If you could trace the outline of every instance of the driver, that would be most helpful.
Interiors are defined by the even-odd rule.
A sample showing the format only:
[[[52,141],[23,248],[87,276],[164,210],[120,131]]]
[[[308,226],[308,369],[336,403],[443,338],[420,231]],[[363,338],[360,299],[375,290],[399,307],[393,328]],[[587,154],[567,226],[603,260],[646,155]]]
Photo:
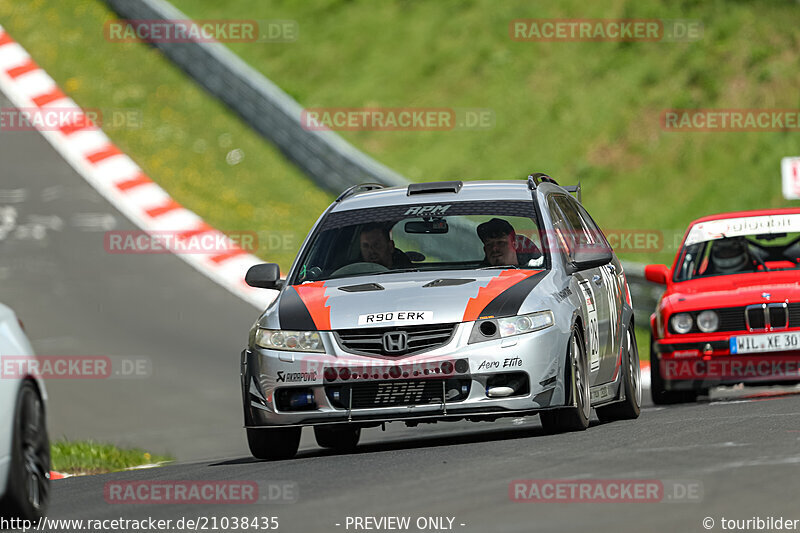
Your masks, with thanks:
[[[387,226],[375,223],[365,225],[362,229],[360,235],[360,247],[362,259],[367,262],[376,263],[390,269],[399,269],[412,267],[411,262],[403,252],[395,247],[394,242],[391,238],[389,230]]]
[[[484,262],[491,266],[508,265],[518,265],[518,259],[514,244],[516,239],[516,234],[514,229],[508,221],[497,218],[492,219],[477,226],[477,234],[483,243],[483,247],[485,254]]]
[[[736,238],[734,239],[728,238],[716,242],[713,244],[710,257],[714,272],[724,274],[742,272],[753,268],[754,266],[744,239]]]

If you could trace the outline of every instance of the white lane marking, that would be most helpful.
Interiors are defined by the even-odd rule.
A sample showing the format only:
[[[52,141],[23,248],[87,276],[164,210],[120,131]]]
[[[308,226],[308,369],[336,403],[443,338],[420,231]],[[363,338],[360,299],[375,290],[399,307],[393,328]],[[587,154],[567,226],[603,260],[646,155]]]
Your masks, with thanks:
[[[770,466],[789,465],[793,465],[800,464],[800,456],[782,457],[762,457],[757,459],[747,460],[733,461],[710,466],[698,470],[704,473],[712,473],[716,472],[742,468]]]
[[[754,444],[748,443],[737,443],[728,441],[730,442],[714,443],[708,443],[694,444],[679,446],[672,446],[653,448],[637,449],[634,451],[647,453],[654,452],[685,451],[701,448],[728,448],[752,446]]]
[[[20,203],[25,201],[28,193],[26,189],[22,188],[16,189],[0,189],[0,204],[16,203]]]
[[[18,214],[16,208],[9,206],[0,206],[0,240],[4,240],[8,235],[16,226],[16,222]]]
[[[71,217],[71,224],[75,227],[83,231],[109,231],[113,229],[118,225],[116,219],[111,213],[77,213]]]
[[[58,215],[28,215],[27,220],[31,224],[44,227],[44,228],[56,231],[61,231],[64,227],[64,222]]]

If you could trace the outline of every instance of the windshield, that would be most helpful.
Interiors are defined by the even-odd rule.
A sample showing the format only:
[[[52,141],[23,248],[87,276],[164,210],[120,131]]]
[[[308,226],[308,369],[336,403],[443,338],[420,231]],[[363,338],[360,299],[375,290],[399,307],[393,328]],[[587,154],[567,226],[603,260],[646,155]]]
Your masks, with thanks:
[[[742,273],[800,269],[800,215],[768,216],[720,220],[694,226],[690,231],[680,255],[674,281],[684,281],[697,278]]]
[[[391,206],[335,212],[326,217],[303,256],[293,284],[319,280],[407,271],[433,271],[484,268],[546,268],[547,260],[541,241],[540,228],[532,201],[484,201]]]

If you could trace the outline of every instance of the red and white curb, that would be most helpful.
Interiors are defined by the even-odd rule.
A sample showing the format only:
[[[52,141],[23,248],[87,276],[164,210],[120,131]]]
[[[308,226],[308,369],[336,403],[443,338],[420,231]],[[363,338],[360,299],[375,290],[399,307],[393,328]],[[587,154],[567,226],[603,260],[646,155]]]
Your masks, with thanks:
[[[66,112],[75,117],[72,123],[51,130],[36,122],[39,131],[64,159],[104,197],[135,224],[146,232],[169,232],[185,239],[210,236],[215,239],[224,238],[223,234],[206,224],[199,216],[180,205],[146,175],[134,161],[115,146],[105,134],[89,120],[77,104],[63,93],[52,78],[34,62],[30,55],[0,27],[0,87],[16,107],[22,109],[57,109],[59,113]],[[193,267],[246,301],[261,309],[273,301],[278,291],[251,288],[244,283],[244,275],[249,267],[263,261],[232,243],[224,253],[210,254],[176,254]]]
[[[642,388],[646,388],[649,389],[651,385],[650,365],[650,361],[640,361],[641,372],[640,377],[641,384]]]

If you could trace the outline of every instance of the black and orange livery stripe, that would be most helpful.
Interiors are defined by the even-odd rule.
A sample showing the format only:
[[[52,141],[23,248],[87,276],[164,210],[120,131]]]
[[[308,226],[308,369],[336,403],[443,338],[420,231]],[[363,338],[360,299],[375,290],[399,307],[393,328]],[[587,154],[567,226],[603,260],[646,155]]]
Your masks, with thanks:
[[[328,298],[325,294],[326,288],[323,281],[290,286],[281,297],[279,305],[280,328],[288,330],[323,331],[330,330],[330,306],[326,304]]]
[[[519,270],[504,270],[496,277],[491,279],[487,285],[480,288],[477,295],[468,301],[462,321],[472,321],[482,318],[512,316],[517,314],[523,302],[530,292],[541,280],[547,274],[543,271]]]

